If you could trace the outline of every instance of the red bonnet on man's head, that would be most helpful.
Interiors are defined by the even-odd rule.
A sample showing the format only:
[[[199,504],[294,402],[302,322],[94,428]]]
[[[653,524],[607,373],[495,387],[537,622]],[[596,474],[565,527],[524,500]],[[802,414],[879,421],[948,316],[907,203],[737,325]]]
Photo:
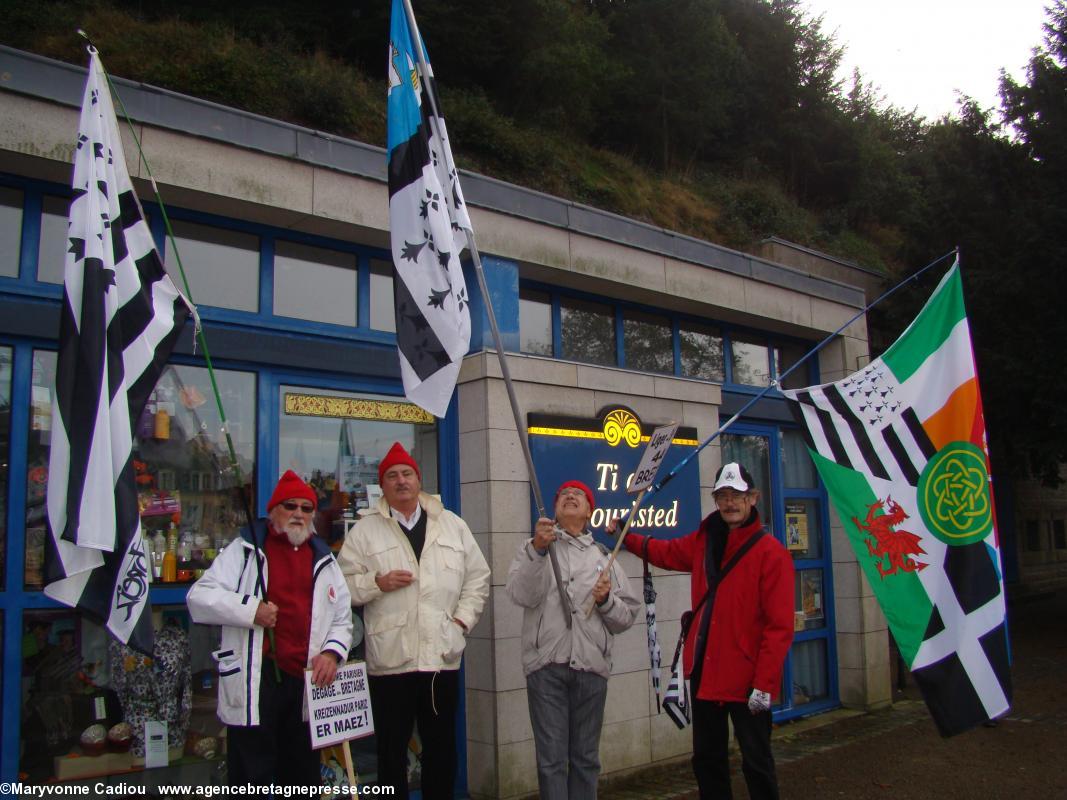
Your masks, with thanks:
[[[571,480],[563,483],[557,490],[555,499],[558,501],[560,493],[566,488],[576,488],[582,491],[588,500],[590,511],[595,510],[595,504],[592,491],[586,484],[578,480]]]
[[[314,489],[305,482],[293,470],[287,470],[280,479],[268,503],[267,509],[268,513],[277,505],[285,501],[299,498],[307,500],[317,507],[318,498]]]
[[[421,481],[421,472],[417,463],[399,442],[395,442],[379,465],[378,470],[379,484],[381,484],[385,473],[388,469],[399,464],[407,465],[413,468]]]

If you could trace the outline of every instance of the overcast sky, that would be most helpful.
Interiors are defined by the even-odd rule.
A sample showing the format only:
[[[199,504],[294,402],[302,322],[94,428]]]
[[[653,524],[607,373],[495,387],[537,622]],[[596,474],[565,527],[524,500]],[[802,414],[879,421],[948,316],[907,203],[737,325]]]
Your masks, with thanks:
[[[1003,67],[1018,80],[1024,77],[1031,50],[1043,40],[1044,7],[1050,0],[852,0],[804,0],[812,15],[824,13],[824,32],[837,32],[837,42],[847,46],[842,73],[850,77],[853,67],[859,67],[866,81],[878,85],[891,104],[933,119],[956,111],[956,88],[979,101],[983,107],[998,106],[999,70]]]

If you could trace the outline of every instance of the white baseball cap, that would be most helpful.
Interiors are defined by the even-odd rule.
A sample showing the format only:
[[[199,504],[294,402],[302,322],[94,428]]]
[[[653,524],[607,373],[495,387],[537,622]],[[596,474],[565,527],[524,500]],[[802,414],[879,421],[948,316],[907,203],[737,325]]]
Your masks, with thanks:
[[[731,488],[741,492],[746,492],[753,488],[754,483],[751,476],[745,468],[737,462],[731,462],[721,466],[716,475],[713,493],[725,488]]]

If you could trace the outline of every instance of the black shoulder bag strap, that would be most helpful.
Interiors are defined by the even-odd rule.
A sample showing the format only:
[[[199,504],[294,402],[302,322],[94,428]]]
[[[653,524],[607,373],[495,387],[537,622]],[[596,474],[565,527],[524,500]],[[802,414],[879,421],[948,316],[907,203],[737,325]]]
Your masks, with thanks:
[[[717,571],[714,561],[713,549],[710,534],[706,543],[705,556],[705,567],[708,578],[708,590],[693,612],[693,616],[687,622],[683,616],[681,637],[675,658],[677,659],[690,625],[698,610],[703,607],[703,612],[700,618],[700,625],[695,642],[692,673],[689,680],[694,699],[699,689],[707,641],[707,636],[710,625],[717,588],[737,563],[766,533],[765,529],[761,529],[750,537],[734,554],[721,571]]]

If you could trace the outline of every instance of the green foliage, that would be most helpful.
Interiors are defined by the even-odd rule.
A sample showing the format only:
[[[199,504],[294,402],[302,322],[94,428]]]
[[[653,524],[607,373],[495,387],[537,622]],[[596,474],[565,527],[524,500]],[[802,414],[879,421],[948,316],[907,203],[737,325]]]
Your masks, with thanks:
[[[1028,473],[1053,480],[1067,453],[1067,349],[1041,347],[1067,335],[1058,301],[1067,288],[1067,56],[1067,0],[1052,0],[1044,35],[1023,82],[1001,79],[1003,129],[993,122],[993,111],[966,100],[956,114],[931,123],[892,105],[856,73],[848,86],[837,81],[842,49],[798,0],[419,0],[417,8],[460,166],[744,251],[771,234],[901,276],[959,244],[994,461],[1000,474]],[[384,66],[390,4],[384,0],[265,0],[255,5],[218,3],[214,0],[8,0],[0,5],[0,42],[81,65],[87,60],[77,27],[88,29],[113,74],[378,145],[385,144]],[[909,322],[937,278],[901,294],[870,318],[891,339]]]

